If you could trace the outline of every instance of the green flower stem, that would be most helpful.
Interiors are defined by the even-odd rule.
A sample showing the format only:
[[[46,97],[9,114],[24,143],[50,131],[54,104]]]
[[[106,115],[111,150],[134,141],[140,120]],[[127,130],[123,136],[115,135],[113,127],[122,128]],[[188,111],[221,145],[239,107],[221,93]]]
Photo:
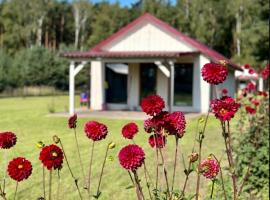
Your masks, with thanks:
[[[211,189],[212,187],[211,192],[210,198],[212,199],[213,198],[213,194],[215,182],[215,180],[212,180],[212,185]]]
[[[79,188],[78,183],[78,179],[76,178],[75,177],[72,171],[66,155],[63,144],[62,143],[60,138],[59,137],[59,141],[61,148],[62,148],[64,157],[68,167],[70,173],[73,179],[77,190],[79,194],[81,200],[82,200],[82,196],[80,191]],[[44,199],[45,197],[45,180],[44,181]],[[43,166],[43,170],[44,172],[44,168]],[[45,179],[45,177],[43,178]]]
[[[139,190],[140,195],[138,195],[138,200],[142,198],[144,200],[145,200],[144,194],[143,193],[142,188],[140,184],[140,180],[139,179],[136,171],[134,170],[133,172],[136,185],[137,190]]]
[[[147,171],[146,167],[145,162],[143,162],[144,170],[144,174],[147,187],[150,199],[152,200],[152,197],[150,189],[150,183],[147,177]]]
[[[135,186],[135,184],[131,174],[129,170],[127,170],[128,173],[133,185]]]
[[[88,175],[87,190],[90,198],[91,179],[92,164],[93,159],[94,149],[94,147],[95,141],[92,141],[91,152],[90,159],[89,168]]]
[[[205,120],[205,121],[203,129],[200,133],[199,131],[199,147],[198,160],[198,164],[199,166],[201,162],[202,146],[203,140],[205,131],[209,116],[210,111],[209,109]],[[199,198],[200,181],[200,175],[199,170],[198,168],[197,176],[196,191],[196,200],[200,199]]]
[[[224,199],[227,200],[227,197],[225,187],[223,176],[221,165],[221,163],[216,157],[214,154],[210,154],[210,156],[214,157],[214,159],[218,162],[220,170],[221,181],[222,183],[222,187],[224,195]]]
[[[222,128],[222,132],[226,149],[226,152],[229,165],[231,173],[231,175],[233,186],[233,199],[236,200],[237,198],[237,182],[235,172],[233,160],[232,153],[231,138],[230,134],[229,121],[227,124],[227,133],[226,130],[226,124],[225,122],[221,122]]]
[[[7,200],[5,196],[5,194],[2,189],[1,184],[0,185],[0,196],[5,200]]]
[[[60,199],[59,198],[60,187],[61,179],[60,175],[60,171],[58,168],[57,174],[58,172],[57,176],[58,175],[57,190],[56,200]]]
[[[43,178],[42,182],[43,186],[43,196],[45,200],[46,198],[46,188],[45,184],[46,186],[45,181],[45,168],[43,165],[42,170],[42,174]]]
[[[168,179],[167,172],[166,168],[163,154],[161,148],[159,148],[160,153],[162,162],[163,170],[166,184],[167,190],[167,194],[169,198],[170,196],[170,192]]]
[[[49,173],[49,200],[52,200],[52,190],[51,192],[52,188],[52,168]]]
[[[179,199],[181,199],[181,197],[184,197],[186,187],[187,183],[190,173],[191,165],[191,161],[189,161],[189,163],[186,175],[184,185]]]
[[[156,192],[158,188],[158,181],[159,175],[159,171],[158,164],[159,166],[158,159],[159,161],[158,156],[158,149],[159,148],[155,147],[156,153],[156,175],[155,188]],[[155,144],[156,142],[156,136],[155,138]],[[156,147],[156,144],[155,145]]]
[[[174,163],[173,174],[172,183],[172,187],[171,190],[173,194],[174,186],[175,178],[176,168],[177,162],[178,148],[179,139],[176,135],[175,138],[175,143],[176,141],[175,148],[175,154]]]
[[[76,128],[74,128],[74,134],[76,145],[76,147],[79,159],[81,170],[81,171],[83,175],[84,180],[86,180],[86,178],[83,166],[80,152],[79,147],[79,143],[78,142]]]
[[[97,199],[99,197],[100,191],[100,187],[103,174],[104,168],[106,163],[108,151],[109,149],[109,145],[107,145],[107,147],[104,159],[102,166],[100,175],[98,184],[97,193],[96,192]]]
[[[18,184],[19,182],[17,180],[16,185],[14,195],[14,200],[16,200],[16,197],[18,188]]]

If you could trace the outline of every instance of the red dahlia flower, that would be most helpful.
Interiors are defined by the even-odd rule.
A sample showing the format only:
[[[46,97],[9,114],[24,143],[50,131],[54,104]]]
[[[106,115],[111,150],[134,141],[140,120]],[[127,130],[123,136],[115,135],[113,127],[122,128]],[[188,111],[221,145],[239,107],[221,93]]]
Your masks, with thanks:
[[[159,134],[155,134],[150,136],[148,141],[151,147],[153,148],[157,147],[155,148],[161,148],[165,147],[166,143],[166,137],[162,135]]]
[[[232,118],[233,118],[235,114],[240,106],[240,104],[235,101],[236,100],[228,96],[224,96],[220,99],[215,99],[211,101],[211,108],[213,113],[215,114],[216,118],[220,119],[222,121],[228,121]]]
[[[225,81],[226,78],[228,74],[228,70],[227,69],[224,65],[220,64],[212,63],[208,63],[204,65],[201,71],[202,76],[205,81],[211,84],[217,85]]]
[[[15,158],[9,162],[7,170],[8,173],[11,178],[16,181],[19,182],[23,180],[28,178],[32,173],[32,167],[31,162],[22,157],[19,157]]]
[[[260,105],[260,101],[258,100],[253,100],[252,102],[255,106],[259,106]]]
[[[250,92],[250,91],[255,90],[256,86],[254,83],[250,82],[246,85],[246,90]]]
[[[143,163],[145,158],[145,154],[142,148],[137,145],[133,144],[130,144],[124,147],[120,150],[118,155],[119,161],[122,167],[128,170],[134,171],[141,167]]]
[[[153,124],[152,123],[151,118],[149,118],[145,120],[144,123],[144,130],[148,133],[152,133],[154,130]]]
[[[267,92],[263,91],[258,91],[258,95],[261,96],[267,97],[268,96]]]
[[[246,106],[245,108],[247,113],[251,114],[253,114],[251,115],[256,114],[256,109],[249,106]]]
[[[161,134],[162,129],[164,129],[166,125],[166,120],[168,114],[170,114],[166,111],[163,111],[161,112],[157,115],[153,116],[151,119],[151,124],[153,129],[155,133],[160,134]]]
[[[133,139],[133,138],[138,132],[138,126],[134,123],[133,122],[126,124],[122,129],[122,133],[123,137],[129,139]]]
[[[181,112],[174,112],[167,115],[165,121],[166,119],[166,128],[165,128],[170,135],[175,135],[179,137],[180,138],[184,135],[186,124],[186,122],[184,114]]]
[[[68,120],[68,126],[70,129],[75,128],[76,128],[77,120],[77,114],[73,114],[75,115],[70,116]]]
[[[63,153],[62,149],[57,146],[53,144],[43,147],[40,153],[39,159],[48,170],[55,169],[60,169],[62,168],[63,158]]]
[[[220,168],[219,164],[215,159],[209,158],[204,160],[200,163],[199,167],[199,171],[203,174],[203,176],[209,179],[213,179],[218,175]]]
[[[1,133],[0,134],[0,148],[4,149],[8,149],[12,147],[16,144],[17,140],[17,138],[15,134],[11,132],[3,132]]]
[[[108,131],[106,125],[103,124],[96,121],[90,121],[86,123],[84,127],[84,130],[88,138],[93,140],[94,141],[98,141],[106,138]]]
[[[252,68],[251,67],[248,71],[249,74],[254,74],[255,72],[256,71]]]
[[[223,88],[222,91],[221,91],[223,96],[226,96],[228,94],[228,90],[225,88]]]
[[[141,102],[141,107],[143,111],[144,112],[149,115],[153,116],[158,114],[164,109],[165,105],[165,103],[163,99],[158,95],[152,95],[145,97]]]
[[[252,67],[248,64],[245,64],[244,67],[246,69],[250,69]]]
[[[260,73],[263,78],[263,79],[267,79],[269,77],[269,73],[270,69],[269,68],[269,64],[267,64],[263,70],[260,72],[262,73]]]

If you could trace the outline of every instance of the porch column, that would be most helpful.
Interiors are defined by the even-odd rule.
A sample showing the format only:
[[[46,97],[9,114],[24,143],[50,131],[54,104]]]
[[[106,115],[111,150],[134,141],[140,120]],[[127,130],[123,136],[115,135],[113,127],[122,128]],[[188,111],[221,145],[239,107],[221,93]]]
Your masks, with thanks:
[[[174,83],[175,69],[174,62],[170,61],[169,60],[170,72],[170,77],[169,92],[169,112],[172,112],[173,108],[174,100]]]
[[[69,71],[69,114],[72,115],[74,114],[74,104],[75,88],[75,78],[74,74],[75,66],[75,62],[73,61],[70,62]]]
[[[92,110],[102,110],[104,109],[105,99],[104,83],[105,79],[105,67],[103,62],[101,61],[92,61],[91,64],[91,89],[90,102],[90,106]]]
[[[69,73],[69,114],[72,115],[75,113],[75,103],[74,99],[75,97],[75,77],[79,72],[79,71],[83,69],[83,68],[87,62],[85,61],[81,62],[75,69],[75,62],[73,61],[70,62]]]
[[[259,91],[263,91],[264,90],[264,86],[263,79],[262,77],[259,77],[259,85],[258,89]]]

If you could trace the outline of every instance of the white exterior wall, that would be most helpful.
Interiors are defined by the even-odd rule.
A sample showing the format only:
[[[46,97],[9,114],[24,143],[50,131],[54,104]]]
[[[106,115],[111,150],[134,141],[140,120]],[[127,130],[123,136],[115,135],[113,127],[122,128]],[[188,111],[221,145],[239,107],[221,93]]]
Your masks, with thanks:
[[[205,81],[203,79],[201,75],[201,70],[202,68],[205,64],[210,62],[210,60],[206,57],[202,55],[199,55],[196,61],[199,66],[199,67],[195,76],[197,76],[197,78],[195,78],[199,80],[198,86],[199,88],[198,96],[194,100],[196,107],[198,107],[200,112],[205,113],[207,113],[209,109],[210,99],[210,84],[209,84]],[[194,88],[194,92],[196,93],[196,88]]]
[[[129,63],[128,83],[128,98],[127,100],[128,104],[128,108],[131,110],[137,110],[140,103],[139,100],[140,95],[139,92],[140,92],[139,89],[140,82],[139,77],[139,63]]]
[[[101,61],[92,61],[91,64],[91,89],[90,102],[90,106],[92,110],[101,110],[104,108],[105,96],[104,84],[105,76],[105,67],[103,62]]]
[[[155,24],[147,22],[143,22],[135,27],[135,28],[131,30],[123,36],[120,37],[122,38],[116,39],[102,50],[111,51],[166,51],[178,51],[187,52],[194,51],[194,48],[182,41],[178,38],[164,30]]]
[[[218,93],[219,97],[221,94],[221,90],[224,88],[228,89],[228,95],[232,97],[235,97],[236,93],[236,84],[235,77],[234,73],[236,72],[229,70],[229,73],[226,80],[225,79],[224,83],[217,85],[218,90],[219,94]]]

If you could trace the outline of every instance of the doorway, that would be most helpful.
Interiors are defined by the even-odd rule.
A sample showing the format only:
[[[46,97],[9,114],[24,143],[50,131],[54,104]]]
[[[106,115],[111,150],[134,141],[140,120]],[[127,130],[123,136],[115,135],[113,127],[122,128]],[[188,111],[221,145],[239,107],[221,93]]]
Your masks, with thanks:
[[[141,63],[140,66],[140,101],[145,97],[149,95],[156,94],[157,90],[157,66],[153,63]]]

